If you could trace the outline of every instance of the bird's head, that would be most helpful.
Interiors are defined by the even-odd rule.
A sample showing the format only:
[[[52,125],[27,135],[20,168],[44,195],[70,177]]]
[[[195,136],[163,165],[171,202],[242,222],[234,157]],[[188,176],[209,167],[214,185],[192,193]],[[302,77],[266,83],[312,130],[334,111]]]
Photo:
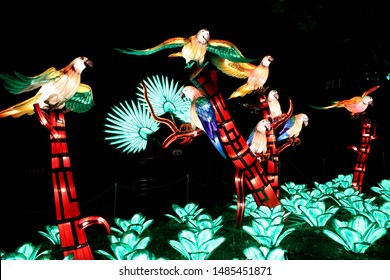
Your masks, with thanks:
[[[373,98],[370,96],[364,96],[362,100],[365,105],[368,105],[373,106]]]
[[[309,119],[307,115],[305,114],[301,114],[302,121],[306,128],[307,124],[308,126]]]
[[[81,56],[74,59],[71,64],[75,72],[81,73],[84,69],[88,68],[92,68],[93,66],[93,62],[86,57]]]
[[[275,90],[271,90],[268,95],[268,101],[278,100],[279,99],[279,95],[277,91]]]
[[[263,119],[258,123],[257,128],[257,130],[260,131],[269,131],[271,128],[271,122],[267,119]]]
[[[262,59],[261,64],[264,66],[269,67],[269,66],[274,60],[274,58],[272,56],[268,55],[266,56]]]
[[[185,97],[191,100],[191,101],[195,100],[199,97],[203,96],[201,92],[196,87],[192,86],[185,86],[181,92],[180,95],[181,98],[183,98]]]
[[[209,42],[210,38],[209,30],[204,28],[199,31],[198,30],[197,37],[198,42],[199,42],[205,45]]]

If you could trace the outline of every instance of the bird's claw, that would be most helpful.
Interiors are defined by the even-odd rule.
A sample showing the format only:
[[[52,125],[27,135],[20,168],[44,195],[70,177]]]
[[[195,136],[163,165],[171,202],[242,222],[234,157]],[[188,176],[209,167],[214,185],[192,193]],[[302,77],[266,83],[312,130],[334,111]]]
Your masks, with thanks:
[[[298,138],[294,136],[291,137],[287,140],[289,141],[291,146],[298,145],[302,144],[301,143],[301,140]]]
[[[179,128],[180,132],[188,132],[193,130],[192,127],[192,125],[188,123],[183,123],[185,124],[181,124]]]

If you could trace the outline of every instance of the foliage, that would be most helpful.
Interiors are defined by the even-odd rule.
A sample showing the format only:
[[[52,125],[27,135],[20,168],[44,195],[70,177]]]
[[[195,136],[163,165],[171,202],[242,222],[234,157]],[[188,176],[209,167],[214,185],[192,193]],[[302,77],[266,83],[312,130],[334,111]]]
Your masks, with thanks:
[[[287,182],[287,183],[280,185],[281,189],[285,190],[288,194],[293,195],[298,194],[302,192],[307,190],[307,185],[305,184],[296,184],[293,182]]]
[[[152,224],[154,220],[148,220],[140,213],[135,213],[130,220],[127,220],[119,218],[114,219],[119,228],[111,227],[113,234],[109,234],[108,238],[110,242],[110,246],[112,253],[100,249],[95,252],[110,260],[123,260],[146,259],[156,259],[153,253],[146,249],[151,239],[149,236],[143,236],[143,232]]]
[[[200,215],[193,219],[187,221],[187,225],[188,229],[194,232],[196,232],[200,231],[204,229],[208,229],[212,230],[215,234],[221,227],[222,229],[222,223],[223,219],[220,215],[217,219],[213,220],[210,214],[200,214]]]
[[[108,122],[103,125],[108,128],[103,131],[111,135],[104,138],[108,143],[117,147],[115,148],[120,150],[125,153],[137,153],[146,149],[148,140],[152,134],[159,130],[159,123],[155,122],[151,116],[147,106],[143,105],[138,99],[136,104],[132,99],[130,106],[127,100],[117,106],[112,106],[112,112],[107,114],[106,121]]]
[[[178,235],[179,241],[173,240],[169,240],[169,244],[182,255],[188,260],[204,260],[208,259],[213,251],[223,243],[227,239],[224,237],[216,237],[213,230],[209,228],[205,228],[195,232],[191,230],[183,229]]]
[[[3,260],[50,260],[51,258],[51,250],[45,250],[41,252],[39,252],[43,244],[35,245],[31,242],[27,242],[20,246],[14,251],[16,252],[0,252],[2,261]]]
[[[342,191],[335,191],[334,196],[332,197],[335,201],[335,202],[354,215],[365,212],[366,210],[365,206],[366,204],[370,204],[374,201],[376,197],[369,198],[365,199],[363,198],[365,194],[360,192],[352,187],[347,187],[349,188],[346,188]]]
[[[161,116],[167,114],[171,114],[175,118],[182,122],[186,123],[190,123],[190,110],[191,102],[186,98],[181,98],[180,95],[184,87],[184,84],[179,87],[179,83],[173,79],[169,80],[167,76],[153,75],[155,76],[148,77],[143,81],[146,87],[148,98],[154,111],[157,116]],[[137,94],[139,101],[144,103],[146,107],[147,105],[144,96],[144,90],[141,84],[137,89],[139,90]]]
[[[138,235],[141,235],[143,231],[147,229],[154,221],[153,219],[147,220],[145,219],[147,218],[142,215],[142,213],[135,213],[130,220],[122,219],[124,218],[115,217],[114,220],[115,224],[120,228],[112,227],[110,227],[111,232],[117,233],[118,235],[122,235],[126,232],[130,230],[136,231]]]
[[[168,214],[164,216],[176,223],[164,223],[155,229],[151,229],[154,219],[147,220],[141,213],[136,213],[128,220],[116,217],[114,219],[116,226],[111,227],[111,234],[107,236],[101,244],[96,244],[94,252],[103,259],[114,260],[159,260],[170,259],[163,257],[157,258],[155,253],[177,259],[177,252],[182,258],[193,260],[219,259],[282,260],[302,258],[307,259],[315,258],[319,254],[331,259],[372,259],[382,250],[390,251],[388,231],[390,224],[390,202],[385,200],[381,203],[375,204],[377,196],[367,198],[352,187],[347,176],[338,176],[336,179],[316,186],[311,190],[304,188],[299,192],[280,198],[281,204],[272,208],[262,205],[255,207],[249,203],[245,205],[249,208],[244,219],[247,223],[239,229],[234,227],[234,213],[223,208],[217,209],[222,215],[214,219],[195,203],[189,203],[183,207],[171,204],[176,216]],[[59,244],[58,226],[45,226],[46,232],[40,230],[39,233],[50,241],[36,246],[29,242],[17,248],[15,252],[0,251],[1,258],[9,260],[61,259],[61,255],[56,255],[53,248]],[[174,235],[177,229],[178,240],[172,240],[167,236]],[[331,238],[335,246],[323,241],[323,238]],[[67,260],[73,259],[73,253],[62,259]],[[322,227],[321,231],[309,229],[313,227]],[[252,201],[249,194],[245,201]],[[344,250],[335,248],[339,244]],[[295,218],[304,221],[298,223]],[[162,240],[167,242],[165,248]],[[388,258],[380,254],[380,258]],[[291,183],[290,186],[300,186]],[[325,252],[315,252],[320,249]]]
[[[263,246],[259,246],[261,247],[251,247],[245,248],[243,252],[246,257],[247,260],[285,260],[285,250],[284,250],[280,248],[274,248],[270,249],[270,248]]]
[[[299,207],[301,211],[301,213],[300,217],[305,220],[308,224],[314,227],[323,227],[327,223],[330,218],[332,218],[339,209],[339,207],[331,206],[330,207],[326,209],[325,202],[323,201],[318,201],[307,205],[303,205]]]
[[[59,230],[57,225],[47,225],[45,226],[46,232],[42,231],[38,231],[39,235],[40,234],[49,240],[53,245],[57,245],[59,246],[61,245],[60,236]]]
[[[383,180],[378,183],[378,186],[375,186],[371,187],[371,190],[381,195],[379,196],[386,201],[390,201],[390,179],[385,179],[387,180]]]
[[[284,225],[283,220],[284,213],[281,205],[275,207],[271,210],[268,206],[260,206],[254,215],[252,220],[251,225],[245,225],[242,227],[244,231],[254,238],[259,245],[264,246],[268,248],[278,247],[283,239],[293,231],[296,229],[294,228],[289,228],[283,232]]]
[[[249,194],[245,196],[245,202],[244,217],[246,217],[250,216],[250,212],[256,209],[257,208],[257,204],[253,196],[254,195]],[[233,202],[235,202],[235,204],[229,206],[230,209],[237,210],[237,205],[238,199],[236,194],[234,195],[233,196]]]
[[[172,207],[177,216],[177,217],[170,214],[165,214],[165,216],[179,223],[185,223],[190,220],[192,220],[198,216],[204,209],[198,209],[199,205],[194,203],[187,203],[183,208],[176,204],[172,204]]]
[[[357,215],[352,217],[349,221],[341,221],[335,218],[333,221],[334,232],[327,229],[323,229],[323,233],[335,241],[343,245],[346,250],[351,251],[355,253],[365,253],[368,248],[373,245],[375,241],[384,236],[387,232],[386,228],[379,226],[374,222],[370,222],[367,218],[362,215]]]

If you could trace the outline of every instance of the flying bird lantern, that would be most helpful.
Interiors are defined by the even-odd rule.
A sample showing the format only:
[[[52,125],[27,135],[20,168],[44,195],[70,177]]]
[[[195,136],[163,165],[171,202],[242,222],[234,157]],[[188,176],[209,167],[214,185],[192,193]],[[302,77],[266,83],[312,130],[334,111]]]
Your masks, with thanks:
[[[373,98],[368,95],[380,87],[379,86],[375,86],[364,92],[361,96],[357,96],[353,97],[350,99],[339,101],[334,101],[332,105],[326,106],[323,107],[310,105],[311,107],[316,109],[323,110],[333,108],[344,108],[348,110],[351,114],[352,117],[354,117],[365,112],[368,107],[369,106],[373,106]]]
[[[203,66],[205,62],[205,58],[207,51],[232,62],[250,62],[256,60],[244,57],[239,49],[231,42],[224,40],[210,39],[210,34],[208,29],[201,29],[196,34],[189,37],[190,38],[179,37],[175,37],[168,39],[157,45],[151,48],[139,50],[129,48],[123,49],[116,48],[117,51],[127,54],[139,56],[150,55],[166,49],[181,48],[181,51],[168,55],[169,58],[178,57],[185,58],[186,68],[190,68],[195,64],[199,67]]]

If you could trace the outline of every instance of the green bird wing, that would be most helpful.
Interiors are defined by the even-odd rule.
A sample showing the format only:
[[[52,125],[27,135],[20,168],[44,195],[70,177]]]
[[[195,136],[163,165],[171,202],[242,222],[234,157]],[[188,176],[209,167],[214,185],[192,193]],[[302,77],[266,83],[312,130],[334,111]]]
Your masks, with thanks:
[[[208,43],[207,47],[207,51],[212,53],[218,56],[229,60],[233,62],[238,62],[243,63],[252,62],[259,59],[260,58],[249,58],[245,57],[237,47],[237,46],[230,42],[225,40],[210,40]]]
[[[151,48],[140,50],[128,48],[124,49],[116,48],[114,49],[120,52],[131,55],[135,55],[139,56],[144,55],[148,55],[153,54],[162,50],[176,48],[182,47],[189,42],[189,39],[181,37],[174,37],[176,38],[171,38]]]
[[[53,67],[51,67],[42,73],[38,75],[29,77],[16,72],[14,76],[6,73],[0,73],[0,77],[4,82],[4,88],[8,90],[11,94],[18,94],[31,91],[38,88],[51,81],[64,73],[60,72],[62,71],[58,71]]]
[[[89,111],[95,104],[93,100],[93,96],[91,87],[85,84],[81,83],[80,84],[75,94],[74,94],[72,98],[68,100],[65,104],[67,109],[69,109],[77,113],[83,113]]]

